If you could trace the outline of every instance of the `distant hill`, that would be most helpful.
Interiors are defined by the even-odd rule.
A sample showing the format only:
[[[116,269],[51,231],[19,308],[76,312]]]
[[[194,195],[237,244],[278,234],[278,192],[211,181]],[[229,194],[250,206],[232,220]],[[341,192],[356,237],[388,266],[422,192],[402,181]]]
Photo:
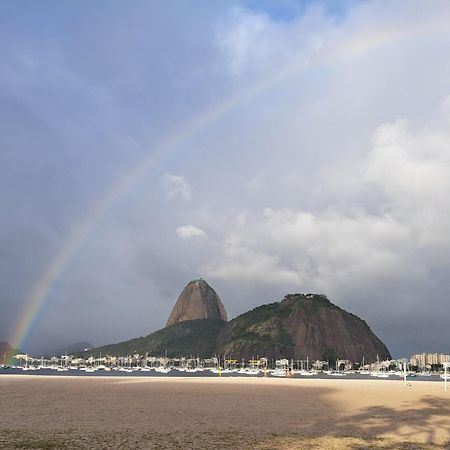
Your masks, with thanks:
[[[274,358],[314,359],[334,361],[338,358],[358,362],[365,358],[365,362],[376,361],[377,355],[381,359],[391,359],[390,353],[386,347],[371,330],[365,322],[355,315],[347,312],[332,303],[324,295],[310,294],[289,294],[280,302],[261,306],[239,316],[227,323],[220,333],[216,350],[219,355],[233,355],[240,358],[250,359],[259,356]]]
[[[124,356],[136,353],[143,355],[147,353],[154,356],[164,356],[166,351],[169,357],[191,356],[205,358],[212,356],[215,352],[217,337],[221,329],[225,326],[226,322],[219,319],[198,319],[200,320],[185,321],[166,327],[147,336],[133,339],[123,342],[115,344],[107,345],[84,352],[84,356],[92,355],[107,354],[113,356]]]
[[[17,354],[18,352],[19,354],[18,350],[14,349],[10,346],[8,342],[0,342],[0,364],[10,364],[11,362],[11,358]]]

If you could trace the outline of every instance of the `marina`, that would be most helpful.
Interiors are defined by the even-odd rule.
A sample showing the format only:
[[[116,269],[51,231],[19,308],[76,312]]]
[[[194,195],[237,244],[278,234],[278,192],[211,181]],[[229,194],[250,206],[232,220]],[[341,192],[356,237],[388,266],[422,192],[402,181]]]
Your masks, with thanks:
[[[206,377],[239,377],[252,378],[263,377],[270,378],[309,379],[338,380],[342,379],[351,380],[374,380],[397,381],[404,379],[404,374],[400,372],[379,372],[357,371],[342,372],[295,370],[291,371],[283,369],[222,369],[214,368],[208,369],[200,368],[190,369],[166,367],[136,367],[132,368],[122,367],[102,367],[62,368],[58,366],[52,367],[20,367],[0,368],[0,375],[25,375],[93,377],[97,376],[106,377],[191,377],[199,378]],[[407,381],[444,382],[444,375],[435,373],[407,373]],[[448,374],[446,379],[450,381],[450,377]]]

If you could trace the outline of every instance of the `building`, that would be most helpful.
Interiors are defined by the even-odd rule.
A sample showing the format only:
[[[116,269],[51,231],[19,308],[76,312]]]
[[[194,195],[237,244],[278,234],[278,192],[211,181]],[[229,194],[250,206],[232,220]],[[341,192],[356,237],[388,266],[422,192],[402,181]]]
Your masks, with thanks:
[[[433,366],[444,365],[442,364],[450,362],[450,354],[428,353],[422,353],[420,354],[415,354],[410,357],[410,365],[416,367],[423,369],[426,368],[430,368]]]

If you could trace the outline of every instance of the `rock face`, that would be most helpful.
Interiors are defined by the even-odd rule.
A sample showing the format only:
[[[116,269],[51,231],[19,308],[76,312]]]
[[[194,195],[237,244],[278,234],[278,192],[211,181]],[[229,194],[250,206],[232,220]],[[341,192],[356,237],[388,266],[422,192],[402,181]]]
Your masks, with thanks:
[[[184,288],[177,301],[168,319],[166,326],[170,326],[180,322],[202,319],[222,320],[227,321],[227,314],[221,301],[214,289],[203,279],[199,278],[192,281]]]
[[[365,322],[358,317],[345,311],[332,303],[324,295],[306,294],[292,294],[287,296],[280,302],[261,306],[238,317],[227,323],[220,333],[217,342],[217,353],[223,356],[230,355],[247,359],[264,356],[268,358],[286,358],[334,361],[338,358],[358,362],[365,358],[366,362],[376,361],[377,355],[381,360],[390,358],[390,353]]]

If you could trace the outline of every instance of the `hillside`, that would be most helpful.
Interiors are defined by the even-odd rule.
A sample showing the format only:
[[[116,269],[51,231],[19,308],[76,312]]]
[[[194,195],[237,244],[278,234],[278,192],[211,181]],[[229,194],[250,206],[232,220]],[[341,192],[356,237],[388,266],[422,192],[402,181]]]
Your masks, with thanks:
[[[221,320],[205,319],[186,321],[177,323],[159,330],[145,337],[141,337],[115,344],[100,347],[84,352],[84,356],[106,354],[113,356],[124,356],[136,353],[143,355],[146,353],[153,356],[164,356],[166,350],[169,357],[191,356],[206,358],[214,354],[216,346],[217,337],[220,331],[224,327],[225,322]]]
[[[8,342],[0,342],[0,365],[6,364],[5,365],[11,364],[11,361],[12,357],[18,353],[18,351],[10,346]]]
[[[361,361],[364,357],[367,362],[376,360],[377,356],[381,359],[390,358],[389,351],[363,320],[331,303],[325,296],[313,294],[292,294],[287,296],[280,302],[261,306],[239,316],[227,323],[220,333],[216,352],[221,355],[248,359],[259,356],[274,358],[284,357],[298,359],[316,359],[323,360],[348,359],[355,362]]]

